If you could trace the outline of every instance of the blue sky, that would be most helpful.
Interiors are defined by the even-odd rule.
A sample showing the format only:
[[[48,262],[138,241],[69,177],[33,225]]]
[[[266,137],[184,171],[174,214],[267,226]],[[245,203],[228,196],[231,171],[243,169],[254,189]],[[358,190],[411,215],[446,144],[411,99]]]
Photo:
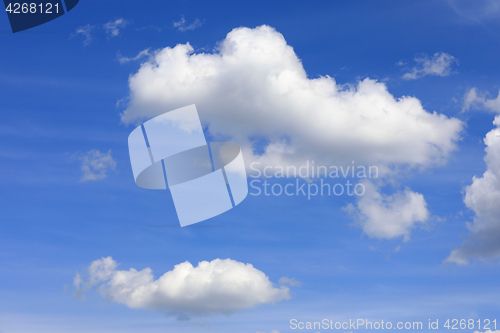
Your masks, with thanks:
[[[441,326],[447,319],[497,320],[500,326],[500,287],[498,283],[498,209],[485,198],[497,198],[500,188],[488,180],[467,191],[475,176],[481,178],[487,169],[484,137],[496,128],[494,118],[499,112],[500,3],[493,0],[480,0],[473,8],[462,1],[321,1],[317,2],[277,1],[213,2],[191,1],[81,1],[70,13],[34,29],[12,34],[6,15],[0,15],[0,113],[0,182],[2,187],[0,245],[0,332],[291,332],[290,319],[302,321],[365,319],[376,321],[424,321],[440,319]],[[318,163],[338,165],[355,158],[360,164],[377,163],[390,169],[385,178],[373,183],[372,197],[367,202],[348,196],[249,196],[240,205],[224,214],[190,227],[180,228],[169,192],[145,190],[135,186],[128,154],[127,137],[139,122],[158,114],[157,108],[167,111],[196,102],[209,139],[224,137],[243,146],[245,161],[299,163],[312,155]],[[190,320],[167,314],[175,308],[133,308],[110,297],[103,297],[95,287],[84,290],[85,301],[73,284],[76,271],[87,281],[89,264],[110,255],[121,270],[151,268],[156,279],[179,264],[229,258],[240,263],[250,263],[280,289],[278,280],[284,276],[301,282],[288,284],[290,299],[244,306],[231,313],[189,314]],[[418,117],[401,118],[400,127],[386,129],[384,116],[375,127],[388,136],[388,142],[371,145],[369,138],[359,143],[339,128],[331,128],[336,142],[313,121],[325,115],[336,119],[336,108],[321,111],[281,99],[246,83],[253,77],[244,69],[260,61],[258,56],[232,66],[209,56],[231,53],[229,45],[251,41],[258,49],[263,34],[270,53],[261,61],[266,70],[300,71],[300,64],[307,75],[296,82],[332,77],[322,82],[350,92],[339,104],[325,97],[325,105],[344,105],[346,114],[370,112],[371,108],[359,110],[354,101],[365,98],[358,83],[368,78],[386,88],[387,94],[369,86],[366,91],[383,101],[409,96],[420,102]],[[218,75],[215,89],[198,76],[175,91],[175,79],[188,77],[190,67],[168,65],[173,56],[160,57],[160,50],[186,44]],[[492,134],[488,168],[495,175],[499,148]],[[249,100],[236,102],[220,87],[240,84],[249,90],[232,92]],[[287,160],[265,148],[282,143],[294,151]],[[161,88],[149,100],[136,97],[153,88],[157,78],[173,89]],[[275,49],[281,34],[300,62],[295,62],[292,54],[275,63],[290,48]],[[155,64],[178,77],[155,73],[148,77],[145,65]],[[397,226],[403,219],[409,224],[399,233],[383,229],[390,219]],[[412,132],[422,118],[435,112],[425,130]],[[400,103],[379,107],[393,115],[404,111]],[[251,122],[242,111],[248,104],[262,122]],[[492,252],[460,247],[470,239]],[[349,129],[371,124],[347,116]],[[378,218],[368,212],[385,203],[384,216]],[[453,250],[464,249],[454,262],[446,262]],[[416,147],[402,144],[406,135],[414,137]],[[270,179],[272,184],[286,184],[289,179]],[[486,233],[491,235],[490,243],[484,238],[469,238]],[[414,210],[411,218],[405,217],[405,209]],[[467,229],[466,222],[475,223],[477,229]],[[98,160],[103,166],[95,168],[90,161]],[[439,164],[427,161],[433,158],[442,159]],[[81,169],[90,164],[90,175]],[[304,124],[298,133],[294,123]],[[415,72],[415,78],[402,77]],[[449,140],[456,148],[445,146]]]

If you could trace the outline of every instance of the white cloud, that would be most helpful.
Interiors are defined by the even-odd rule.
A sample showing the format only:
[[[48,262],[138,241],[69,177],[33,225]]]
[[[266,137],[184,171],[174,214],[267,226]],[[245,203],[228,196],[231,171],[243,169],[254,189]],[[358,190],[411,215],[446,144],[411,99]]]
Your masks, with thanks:
[[[185,31],[193,30],[197,28],[202,26],[202,22],[198,19],[195,20],[192,24],[188,25],[186,25],[186,21],[183,15],[181,18],[179,21],[173,23],[173,27],[180,31],[184,32]]]
[[[150,55],[149,48],[139,52],[138,55],[132,58],[125,57],[123,56],[119,53],[117,55],[118,62],[121,64],[127,63],[132,61],[136,61],[142,58]]]
[[[227,35],[214,53],[195,53],[190,44],[183,44],[158,50],[129,80],[130,102],[122,117],[123,123],[134,123],[186,105],[196,104],[201,118],[212,135],[227,138],[241,146],[247,165],[255,161],[261,162],[261,167],[270,166],[306,165],[306,160],[315,161],[317,165],[351,165],[353,160],[358,165],[377,165],[383,177],[402,167],[421,168],[442,164],[456,147],[463,125],[460,120],[425,110],[417,98],[408,96],[394,97],[383,83],[367,78],[354,85],[340,85],[330,76],[309,78],[295,52],[282,35],[268,25],[255,28],[236,28]],[[387,201],[374,195],[359,203],[364,204],[367,233],[385,238],[401,235],[406,237],[413,224],[424,219],[425,203],[422,196],[408,190]],[[381,211],[391,217],[386,228],[383,220],[368,221],[376,216],[368,211],[379,203]],[[254,151],[255,140],[262,139],[267,143],[262,154]],[[402,212],[392,212],[401,206],[411,210],[408,217]],[[397,216],[402,218],[400,227],[395,227]],[[373,231],[370,226],[380,226],[380,233]],[[427,69],[436,73],[440,70]]]
[[[77,292],[86,292],[91,288],[96,287],[99,293],[109,301],[123,304],[134,309],[153,309],[183,319],[198,315],[229,314],[242,309],[251,308],[259,305],[279,302],[290,298],[289,288],[283,286],[279,288],[275,287],[266,275],[251,265],[228,259],[216,259],[210,262],[202,261],[195,267],[187,261],[174,266],[173,270],[167,272],[155,280],[151,269],[147,268],[138,271],[133,268],[126,270],[117,270],[118,264],[110,257],[103,258],[92,262],[89,268],[89,280],[82,284],[81,291],[77,286]]]
[[[110,170],[115,170],[116,166],[116,162],[111,155],[111,150],[106,153],[102,153],[98,150],[94,149],[79,157],[81,164],[81,169],[83,173],[80,182],[91,181],[103,179],[107,177],[107,172]]]
[[[500,116],[496,116],[494,124],[498,127],[488,132],[484,140],[486,147],[485,149],[486,153],[485,159],[487,169],[481,177],[474,176],[471,185],[466,187],[464,202],[468,208],[475,212],[474,223],[467,223],[467,228],[471,233],[458,248],[452,251],[446,261],[461,264],[468,264],[471,259],[487,260],[500,257],[500,174]]]
[[[427,75],[442,76],[446,76],[450,75],[451,71],[451,67],[454,63],[458,63],[457,59],[449,54],[443,52],[435,53],[433,57],[429,59],[428,55],[418,56],[413,59],[417,62],[417,66],[413,67],[411,71],[403,75],[403,78],[408,80],[413,79],[417,79]]]
[[[349,204],[346,209],[354,218],[356,222],[362,229],[365,234],[372,238],[385,239],[391,239],[403,236],[405,242],[409,240],[411,230],[419,224],[423,224],[428,220],[429,216],[426,202],[422,194],[410,191],[409,188],[403,191],[399,191],[391,195],[387,195],[381,194],[379,189],[375,185],[369,181],[363,181],[366,190],[365,195],[358,197],[357,208],[359,209],[354,209],[353,205]]]
[[[424,110],[418,98],[404,96],[397,99],[388,92],[385,84],[368,78],[353,86],[341,86],[328,76],[309,79],[295,53],[282,36],[271,27],[263,26],[254,29],[238,28],[229,33],[220,46],[219,52],[213,54],[195,53],[189,44],[180,44],[173,48],[167,47],[159,51],[129,79],[130,93],[130,103],[122,115],[122,122],[129,123],[158,115],[166,111],[191,104],[196,104],[202,120],[209,125],[209,131],[214,135],[221,134],[240,144],[246,150],[245,159],[254,159],[262,161],[264,165],[303,165],[306,159],[324,162],[346,162],[350,166],[353,159],[358,164],[403,164],[428,166],[443,161],[455,147],[463,126],[460,120]],[[268,138],[269,144],[261,156],[252,152],[252,136]]]
[[[471,109],[482,109],[500,114],[500,90],[498,95],[495,99],[491,99],[487,98],[487,94],[478,92],[477,88],[472,88],[464,95],[464,103],[461,111],[467,111]]]
[[[84,41],[83,42],[84,46],[88,46],[92,41],[91,31],[96,27],[89,24],[87,24],[87,25],[79,27],[78,27],[73,35],[74,36],[78,35],[82,35],[84,37]]]
[[[104,29],[108,37],[115,37],[119,35],[121,29],[127,26],[127,25],[132,22],[126,20],[122,18],[103,24]]]

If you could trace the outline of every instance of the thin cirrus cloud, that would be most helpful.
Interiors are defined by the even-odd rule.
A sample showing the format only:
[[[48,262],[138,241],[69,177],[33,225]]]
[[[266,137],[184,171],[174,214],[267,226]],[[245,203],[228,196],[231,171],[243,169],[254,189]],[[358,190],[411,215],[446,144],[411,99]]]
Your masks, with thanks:
[[[98,150],[93,149],[84,154],[78,157],[81,162],[81,167],[82,175],[80,180],[81,182],[101,180],[107,177],[108,171],[115,170],[116,166],[116,162],[111,155],[111,149],[106,153],[102,153]]]
[[[465,196],[464,201],[465,205],[475,213],[474,219],[473,223],[467,223],[467,228],[470,232],[462,244],[452,251],[446,261],[464,265],[469,263],[472,259],[487,260],[496,259],[500,258],[500,207],[500,95],[495,99],[489,99],[478,93],[476,88],[472,88],[466,95],[464,101],[464,109],[468,110],[472,107],[477,108],[482,108],[499,114],[495,118],[493,123],[496,127],[486,134],[484,141],[486,146],[485,150],[486,154],[484,160],[486,164],[486,170],[481,177],[474,176],[471,184],[465,188]]]
[[[120,18],[119,19],[102,24],[104,31],[108,38],[112,38],[118,36],[121,30],[132,22],[127,20]],[[87,24],[87,25],[79,27],[76,30],[71,36],[74,37],[79,35],[83,37],[83,42],[84,46],[90,45],[94,38],[92,33],[99,29],[100,26]]]
[[[284,277],[283,277],[278,280],[279,285],[284,286],[292,286],[292,287],[296,286],[300,286],[301,284],[302,283],[294,278]]]
[[[143,58],[151,55],[149,50],[151,50],[148,48],[138,53],[137,56],[131,58],[123,56],[118,52],[117,57],[118,62],[121,64],[123,64],[131,62],[136,61]]]
[[[117,270],[118,264],[112,257],[104,257],[92,262],[88,269],[88,280],[84,281],[78,272],[74,278],[75,296],[80,298],[92,288],[96,288],[102,297],[112,302],[122,304],[134,309],[150,309],[174,316],[181,320],[185,320],[195,316],[222,314],[228,315],[236,311],[254,307],[259,305],[279,302],[290,298],[289,288],[284,286],[277,288],[262,271],[255,268],[250,264],[246,264],[230,259],[217,259],[210,261],[202,261],[195,267],[187,261],[178,265],[155,280],[151,268],[146,268],[139,271],[133,268],[126,270]]]
[[[402,78],[408,80],[418,79],[419,78],[430,75],[433,76],[447,76],[451,74],[451,69],[453,64],[458,64],[457,59],[451,55],[443,52],[439,52],[430,57],[426,54],[418,56],[414,58],[416,65],[408,72],[403,75]]]
[[[196,53],[189,43],[157,50],[129,80],[130,93],[128,106],[121,116],[123,123],[134,123],[186,105],[196,104],[201,118],[211,135],[229,138],[241,147],[248,167],[253,162],[260,162],[260,166],[303,166],[308,161],[315,161],[317,165],[351,165],[353,160],[358,165],[377,165],[384,180],[399,176],[400,167],[408,169],[440,166],[455,149],[463,127],[461,120],[425,110],[417,98],[408,96],[396,97],[391,94],[384,83],[367,78],[354,85],[341,85],[328,75],[309,79],[300,60],[281,34],[271,27],[263,25],[256,28],[236,28],[230,32],[213,53]],[[358,225],[381,226],[384,222],[367,208],[378,204],[396,226],[389,228],[382,226],[382,232],[376,232],[367,227],[362,229],[374,238],[407,237],[415,223],[425,222],[428,215],[425,200],[419,195],[408,190],[400,194],[387,195],[382,201],[376,198],[384,181],[372,183],[374,192],[369,202],[361,201],[353,209],[365,207]],[[397,220],[398,208],[409,202],[415,215]],[[264,138],[268,144],[259,152],[254,150],[254,138]]]
[[[473,1],[465,0],[447,0],[447,2],[454,11],[461,17],[473,23],[478,23],[480,24],[486,21],[493,19],[497,19],[500,15],[500,2],[496,0],[477,0]]]
[[[108,37],[115,37],[119,35],[120,33],[120,29],[124,28],[132,22],[126,20],[122,18],[116,19],[118,20],[108,22],[103,25],[104,30]]]
[[[89,46],[93,39],[91,33],[94,28],[96,27],[89,24],[86,25],[77,28],[75,32],[72,36],[76,36],[80,35],[84,37],[83,42],[84,46]]]
[[[203,23],[197,18],[194,22],[188,25],[183,15],[181,18],[179,21],[173,22],[173,27],[182,32],[193,30],[197,28],[202,26]]]

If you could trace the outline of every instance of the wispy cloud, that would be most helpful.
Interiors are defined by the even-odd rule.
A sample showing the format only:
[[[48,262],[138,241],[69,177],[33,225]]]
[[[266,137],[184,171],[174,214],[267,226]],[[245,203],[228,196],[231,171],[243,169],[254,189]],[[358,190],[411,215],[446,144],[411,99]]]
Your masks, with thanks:
[[[142,58],[150,55],[149,48],[138,53],[138,55],[132,58],[122,56],[119,52],[117,55],[117,59],[120,64],[122,64],[127,63],[132,61],[136,61]]]
[[[74,37],[80,35],[84,37],[84,41],[83,42],[84,46],[90,45],[93,40],[92,32],[98,30],[103,29],[108,37],[109,38],[117,37],[120,33],[120,29],[122,29],[132,22],[123,18],[119,18],[121,19],[114,20],[101,25],[92,25],[88,24],[84,26],[78,27],[75,32],[71,36]]]
[[[414,67],[407,73],[402,76],[402,78],[407,80],[416,79],[429,75],[438,76],[447,76],[451,74],[451,68],[453,64],[458,64],[457,59],[451,55],[443,52],[439,52],[430,57],[425,54],[414,58],[417,65]],[[400,62],[396,65],[401,65],[404,63]]]
[[[164,29],[161,27],[160,27],[152,25],[147,25],[149,26],[145,26],[140,28],[136,28],[137,31],[146,30],[144,29],[149,29],[158,30],[156,31],[160,32]]]
[[[490,99],[487,97],[487,93],[478,92],[477,88],[471,88],[465,95],[463,104],[462,111],[467,111],[473,109],[482,109],[500,114],[500,90],[498,96],[494,99]]]
[[[179,21],[173,23],[173,27],[180,31],[184,32],[185,31],[193,30],[197,28],[202,26],[202,22],[198,19],[195,19],[195,20],[192,24],[188,25],[186,25],[186,21],[183,15]]]
[[[118,19],[104,24],[103,27],[108,37],[115,37],[119,35],[120,33],[120,29],[124,28],[125,27],[132,22],[121,18]]]
[[[151,269],[147,268],[138,271],[133,268],[126,270],[117,270],[118,264],[112,257],[104,257],[91,263],[88,269],[88,280],[83,282],[78,272],[74,279],[75,295],[79,297],[92,288],[96,288],[103,297],[113,302],[124,304],[133,309],[153,309],[184,320],[188,319],[194,315],[230,314],[236,311],[263,304],[279,302],[290,298],[289,288],[283,286],[276,288],[266,275],[251,265],[228,259],[216,259],[210,262],[202,261],[195,267],[188,261],[174,266],[173,270],[167,272],[155,280]]]
[[[83,42],[84,46],[88,46],[92,42],[92,38],[91,31],[96,27],[89,24],[77,28],[75,32],[72,36],[82,35],[84,38]]]
[[[300,286],[301,284],[302,283],[294,278],[284,277],[283,277],[278,280],[278,283],[283,286]]]
[[[500,1],[496,0],[476,0],[472,1],[468,0],[447,0],[447,2],[450,6],[458,15],[462,17],[466,20],[472,23],[481,23],[488,20],[500,17]]]
[[[116,166],[116,161],[112,158],[110,149],[107,153],[102,153],[98,150],[93,149],[78,158],[81,162],[81,169],[83,173],[80,180],[81,182],[98,180],[106,178],[108,170],[115,170]]]

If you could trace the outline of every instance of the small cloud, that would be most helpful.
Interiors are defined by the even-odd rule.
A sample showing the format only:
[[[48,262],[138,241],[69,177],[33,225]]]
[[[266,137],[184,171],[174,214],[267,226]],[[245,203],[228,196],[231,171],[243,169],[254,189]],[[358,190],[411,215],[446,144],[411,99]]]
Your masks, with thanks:
[[[103,179],[107,177],[107,172],[110,170],[115,170],[116,166],[116,161],[112,158],[110,149],[107,153],[102,153],[98,150],[93,149],[78,158],[81,162],[81,169],[83,173],[80,182],[93,181]]]
[[[371,238],[384,239],[394,239],[402,236],[404,241],[409,241],[411,232],[416,226],[425,224],[429,218],[429,212],[427,209],[427,204],[422,194],[414,192],[408,189],[389,195],[382,194],[378,186],[369,181],[362,182],[366,190],[364,195],[358,198],[356,206],[349,204],[342,209],[348,212],[365,234]]]
[[[186,25],[186,21],[183,15],[181,18],[179,21],[173,23],[173,27],[180,31],[185,32],[183,31],[193,30],[197,28],[202,26],[202,22],[198,19],[195,20],[192,24],[188,25]]]
[[[122,64],[127,63],[132,61],[136,61],[146,56],[150,55],[149,50],[149,48],[139,52],[139,54],[138,55],[132,58],[125,57],[123,56],[119,53],[117,55],[117,59],[120,64]]]
[[[269,332],[271,333],[281,333],[277,330],[273,330],[271,331]],[[262,332],[258,331],[255,333],[264,333],[266,332]]]
[[[300,284],[302,283],[294,278],[283,277],[278,280],[279,285],[284,286],[291,286],[293,287],[298,286],[302,285]]]
[[[411,69],[411,71],[403,75],[402,78],[407,80],[416,79],[429,75],[438,76],[447,76],[451,74],[451,67],[454,63],[458,64],[458,60],[454,57],[449,54],[442,52],[436,53],[430,58],[426,55],[415,57],[414,59],[418,65]],[[403,64],[400,60],[396,65],[400,66]]]
[[[150,268],[145,268],[139,271],[133,268],[126,270],[117,270],[118,263],[111,257],[104,257],[91,263],[88,269],[88,280],[82,283],[78,273],[74,280],[75,294],[80,295],[94,288],[106,299],[112,302],[122,304],[134,309],[152,309],[166,314],[175,316],[180,320],[187,320],[191,317],[216,314],[230,314],[236,311],[254,307],[259,305],[279,302],[283,300],[290,299],[289,288],[283,286],[276,288],[266,275],[251,265],[228,259],[216,259],[210,262],[202,261],[195,267],[188,261],[174,266],[173,270],[167,272],[155,280],[153,273]]]
[[[484,98],[480,98],[477,93],[477,89],[476,88],[472,88],[465,94],[464,99],[464,101],[462,109],[462,113],[471,109],[471,107],[475,106]]]
[[[478,92],[477,88],[472,88],[465,94],[464,99],[462,110],[462,112],[467,111],[471,109],[483,109],[500,114],[500,90],[498,96],[494,99],[487,98],[487,94]]]
[[[119,35],[121,29],[125,27],[132,22],[128,21],[122,18],[121,18],[114,21],[111,21],[103,25],[105,31],[108,36],[108,38],[111,37],[115,37]]]
[[[84,41],[83,42],[84,46],[89,46],[92,41],[91,31],[96,27],[89,24],[86,25],[77,28],[75,32],[72,36],[82,35],[84,37]]]
[[[401,248],[401,246],[397,246],[393,251],[395,253],[396,253],[400,252]]]

